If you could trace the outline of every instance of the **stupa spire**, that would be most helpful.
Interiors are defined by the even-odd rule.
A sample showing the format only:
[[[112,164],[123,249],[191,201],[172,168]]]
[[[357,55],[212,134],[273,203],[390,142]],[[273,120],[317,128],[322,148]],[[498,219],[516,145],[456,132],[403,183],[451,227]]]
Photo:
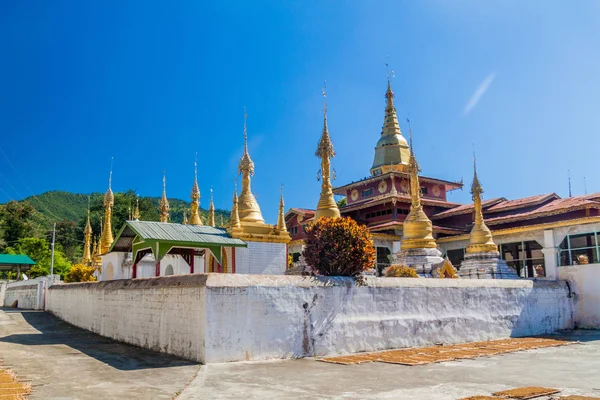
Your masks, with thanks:
[[[466,253],[493,252],[497,252],[498,250],[497,245],[494,243],[491,231],[486,225],[483,218],[482,205],[482,197],[483,189],[478,178],[476,167],[476,158],[474,153],[473,158],[474,165],[473,166],[474,174],[471,189],[472,198],[474,202],[474,224],[470,234],[470,244],[466,249]]]
[[[233,202],[230,219],[230,230],[232,230],[236,228],[241,228],[241,224],[239,214],[238,203],[237,188],[237,184],[234,190],[233,201]]]
[[[184,209],[183,214],[183,220],[182,224],[184,224],[184,225],[189,223],[187,215],[187,210]]]
[[[322,134],[317,147],[315,155],[321,159],[321,169],[319,175],[321,179],[321,191],[320,196],[315,213],[315,221],[322,217],[340,217],[340,212],[335,201],[330,178],[331,166],[331,160],[335,155],[335,151],[329,135],[327,123],[327,116],[326,81],[322,92],[324,99],[324,103],[323,112],[324,118]]]
[[[104,226],[102,232],[100,243],[100,254],[106,254],[109,250],[114,240],[112,232],[112,225],[111,221],[112,217],[112,209],[114,205],[114,195],[111,188],[112,184],[112,166],[113,160],[111,157],[111,167],[109,175],[108,189],[104,197],[104,206],[105,210],[104,215]]]
[[[238,201],[238,210],[240,222],[260,223],[264,223],[264,219],[257,201],[251,190],[251,178],[254,174],[255,171],[253,162],[248,152],[247,137],[247,117],[246,108],[244,108],[244,152],[238,166],[238,173],[242,174],[242,189]]]
[[[163,173],[163,187],[162,196],[159,204],[160,222],[165,222],[163,223],[169,222],[169,214],[170,208],[166,193],[166,175],[167,174]]]
[[[133,220],[138,221],[140,220],[139,200],[139,196],[136,196],[136,205],[132,213],[132,216]]]
[[[436,248],[436,243],[433,237],[432,223],[423,210],[421,203],[421,192],[419,178],[418,174],[420,171],[419,165],[416,159],[412,146],[412,131],[410,127],[410,121],[407,120],[409,124],[410,146],[410,157],[408,165],[410,180],[411,208],[403,224],[403,228],[402,249],[429,248]]]
[[[86,225],[84,229],[84,244],[82,260],[82,264],[90,264],[92,261],[92,251],[91,247],[92,229],[90,219],[90,198],[88,195],[88,199],[87,218]]]
[[[194,164],[194,181],[192,190],[191,195],[192,202],[191,203],[191,210],[189,224],[194,225],[203,225],[202,221],[199,214],[200,200],[200,192],[197,179],[197,152],[196,157]]]
[[[208,221],[207,225],[210,226],[214,227],[216,226],[215,219],[215,210],[213,198],[213,190],[214,189],[210,188],[210,197],[209,214]]]
[[[283,184],[281,185],[280,194],[279,211],[278,215],[278,219],[276,227],[277,232],[287,232],[287,230],[285,222],[285,211],[284,207],[283,190]]]
[[[391,84],[391,80],[394,76],[394,72],[388,69],[387,84],[387,89],[385,94],[386,102],[384,121],[380,138],[376,145],[374,161],[371,168],[371,174],[374,176],[393,171],[403,172],[407,172],[410,155],[409,146],[401,131],[394,102],[394,94]]]

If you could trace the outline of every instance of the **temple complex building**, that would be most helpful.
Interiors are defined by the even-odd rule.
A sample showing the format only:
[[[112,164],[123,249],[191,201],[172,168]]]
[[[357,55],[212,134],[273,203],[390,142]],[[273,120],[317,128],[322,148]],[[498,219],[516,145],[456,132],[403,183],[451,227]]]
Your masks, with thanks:
[[[496,244],[499,255],[519,276],[555,279],[559,277],[559,266],[600,262],[600,256],[600,193],[564,198],[552,193],[511,200],[504,198],[486,199],[481,197],[479,183],[475,182],[474,202],[480,201],[480,207],[476,204],[459,204],[448,200],[447,193],[463,187],[462,183],[419,175],[420,201],[424,213],[431,222],[432,234],[438,250],[458,268],[464,261],[468,246],[472,245],[472,227],[478,223],[476,245],[482,238],[483,251]],[[345,204],[339,208],[342,217],[350,217],[369,228],[377,254],[377,272],[381,273],[389,265],[394,255],[400,252],[407,235],[405,223],[411,209],[411,183],[409,171],[411,149],[401,130],[394,104],[394,94],[388,79],[383,127],[376,145],[369,177],[333,188],[333,193],[345,197]],[[287,228],[292,237],[289,250],[295,262],[299,260],[304,242],[306,225],[314,221],[316,210],[304,208],[290,208],[286,214]],[[477,221],[476,208],[481,210],[481,220]],[[492,234],[490,238],[485,237],[486,228]]]

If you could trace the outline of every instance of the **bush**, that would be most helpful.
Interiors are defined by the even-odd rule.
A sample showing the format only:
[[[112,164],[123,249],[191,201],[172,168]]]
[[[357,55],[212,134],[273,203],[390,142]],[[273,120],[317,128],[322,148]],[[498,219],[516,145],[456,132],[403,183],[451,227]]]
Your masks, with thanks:
[[[64,281],[67,282],[83,282],[96,281],[96,277],[93,276],[95,269],[92,267],[81,264],[74,264],[65,276]]]
[[[419,277],[416,271],[412,268],[406,266],[398,265],[389,266],[385,272],[385,277],[398,277],[415,278]]]
[[[333,276],[351,276],[356,277],[373,266],[375,259],[375,251],[367,228],[358,224],[351,218],[327,218],[323,217],[307,227],[306,232],[305,246],[303,253],[306,262],[318,275]]]

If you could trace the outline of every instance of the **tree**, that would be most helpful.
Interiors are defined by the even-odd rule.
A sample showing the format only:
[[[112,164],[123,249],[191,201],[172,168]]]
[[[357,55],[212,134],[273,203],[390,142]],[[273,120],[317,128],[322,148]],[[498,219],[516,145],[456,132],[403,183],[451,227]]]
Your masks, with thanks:
[[[343,207],[347,205],[347,201],[346,197],[344,197],[336,202],[338,203],[337,204],[338,208],[339,208]]]
[[[406,266],[398,265],[392,265],[386,269],[385,274],[386,277],[398,277],[415,278],[419,277],[415,269]]]
[[[29,256],[37,264],[31,268],[28,274],[30,278],[47,275],[50,273],[51,259],[51,249],[50,245],[45,239],[35,238],[24,238],[19,240],[15,245],[6,249],[6,254],[24,254]],[[59,274],[62,278],[67,273],[71,266],[61,251],[55,249],[54,260],[54,274]]]
[[[95,268],[81,264],[76,264],[71,267],[69,271],[65,276],[64,281],[69,283],[72,282],[83,282],[96,281],[96,277],[93,276]]]
[[[321,218],[314,223],[308,226],[306,232],[305,246],[303,254],[307,264],[320,275],[333,276],[351,276],[356,277],[373,266],[375,259],[375,252],[367,226],[360,225],[350,218]]]
[[[77,226],[75,222],[64,220],[56,223],[56,235],[55,240],[68,260],[74,262],[78,255],[81,241]],[[48,231],[48,241],[51,241],[52,235],[52,231]]]
[[[22,202],[11,201],[0,207],[0,226],[3,231],[3,239],[9,247],[10,246],[22,238],[28,237],[33,235],[32,216],[36,211],[28,202]]]

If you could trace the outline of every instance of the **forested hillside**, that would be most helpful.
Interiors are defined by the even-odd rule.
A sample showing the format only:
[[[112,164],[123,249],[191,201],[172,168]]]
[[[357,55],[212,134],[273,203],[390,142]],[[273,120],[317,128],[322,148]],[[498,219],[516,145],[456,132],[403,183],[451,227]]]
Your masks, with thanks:
[[[94,238],[100,235],[100,222],[104,215],[103,193],[82,194],[58,191],[51,191],[19,201],[13,201],[0,205],[0,253],[12,253],[27,254],[39,264],[32,272],[34,276],[48,274],[50,264],[50,246],[53,223],[56,223],[56,239],[55,270],[63,276],[72,264],[78,262],[81,257],[83,246],[83,230],[85,226],[88,206],[88,196],[90,203],[90,217]],[[132,190],[114,194],[115,199],[112,218],[113,233],[116,234],[123,224],[129,217],[139,202],[140,220],[159,221],[158,205],[160,201],[160,197],[146,197],[136,196]],[[179,223],[183,221],[184,210],[189,210],[190,203],[179,199],[169,199],[170,207],[170,221]],[[215,219],[217,226],[224,226],[228,223],[230,211],[225,210],[215,210]],[[207,221],[209,212],[205,209],[200,209],[202,221]]]

